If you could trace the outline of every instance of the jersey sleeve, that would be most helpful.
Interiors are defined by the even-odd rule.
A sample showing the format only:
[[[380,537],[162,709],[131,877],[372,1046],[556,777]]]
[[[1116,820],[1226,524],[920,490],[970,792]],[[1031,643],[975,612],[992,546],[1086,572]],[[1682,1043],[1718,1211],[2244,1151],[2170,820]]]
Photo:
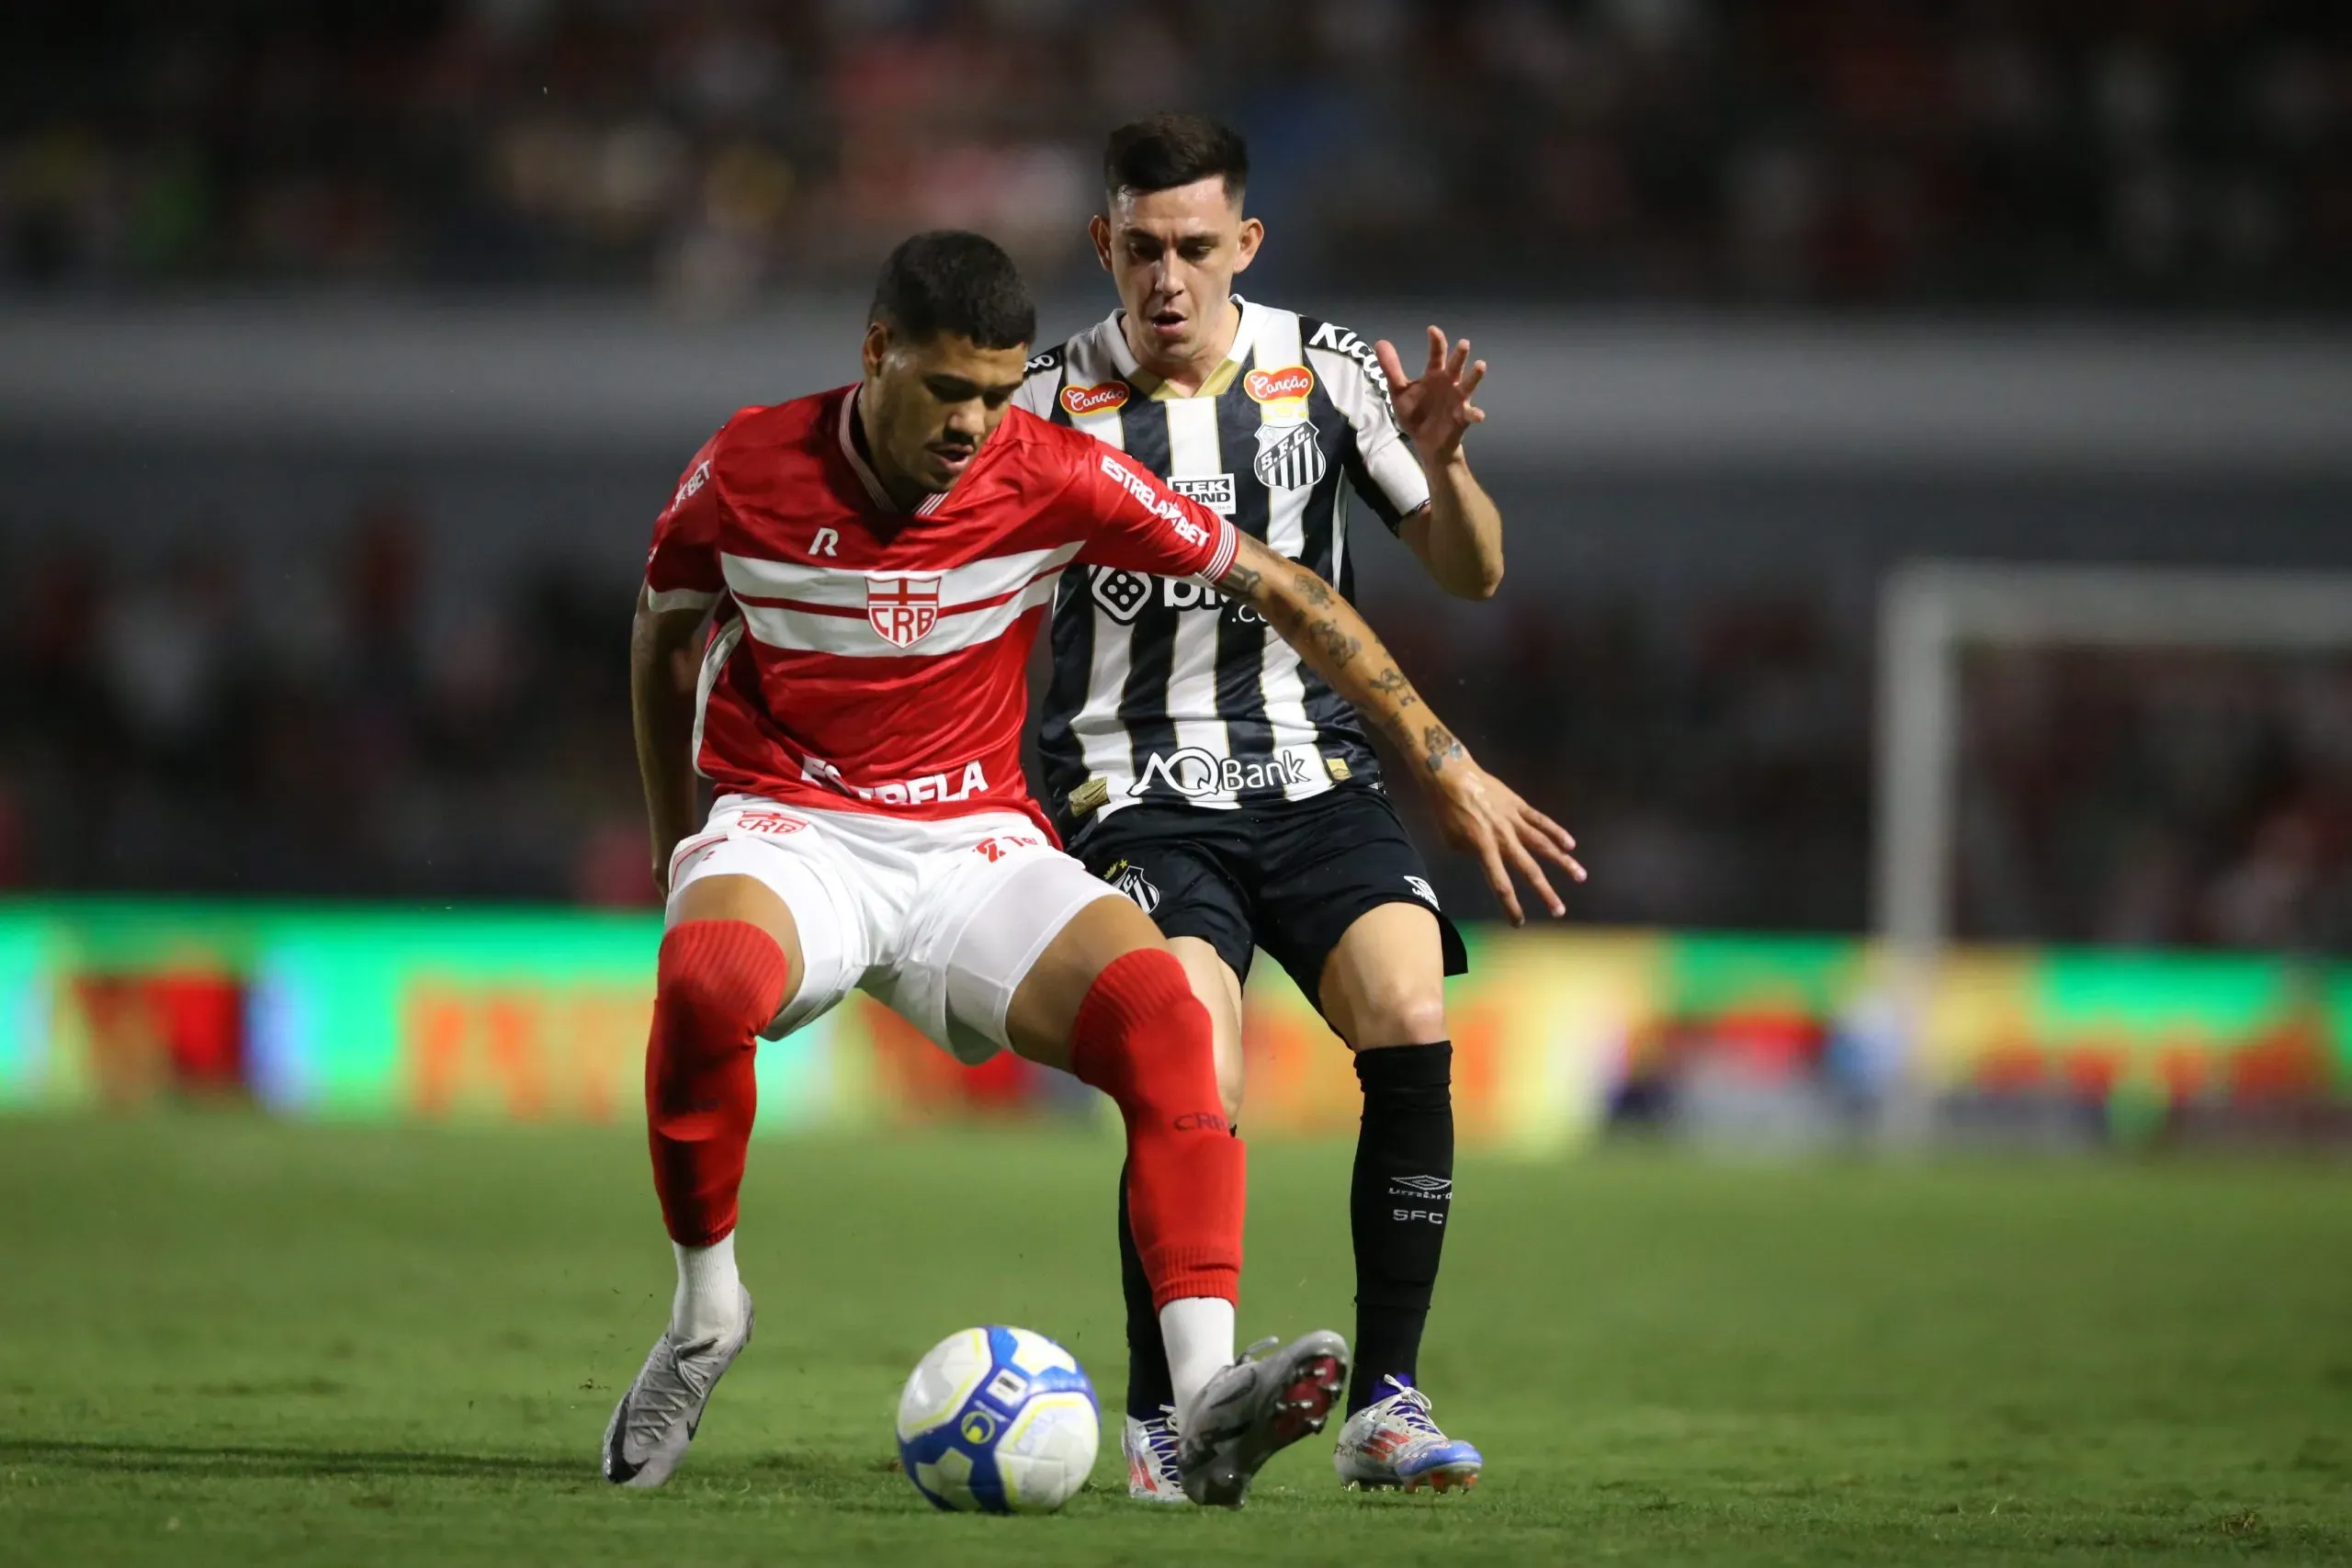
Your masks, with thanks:
[[[1387,379],[1368,344],[1351,332],[1329,329],[1344,348],[1323,350],[1325,383],[1336,409],[1348,420],[1353,435],[1346,466],[1351,486],[1393,533],[1405,518],[1430,502],[1428,479],[1395,412]]]
[[[656,613],[707,610],[725,590],[718,547],[724,502],[712,478],[712,466],[720,437],[715,434],[695,457],[680,479],[672,501],[656,520],[646,571],[647,602]]]
[[[1013,405],[1041,419],[1051,421],[1061,381],[1066,349],[1057,346],[1031,356],[1024,367],[1024,380],[1013,398]]]
[[[1193,578],[1213,585],[1232,564],[1239,539],[1231,522],[1167,488],[1150,473],[1111,446],[1089,437],[1069,444],[1071,463],[1077,470],[1062,496],[1067,516],[1081,546],[1080,558],[1091,564],[1169,577]]]

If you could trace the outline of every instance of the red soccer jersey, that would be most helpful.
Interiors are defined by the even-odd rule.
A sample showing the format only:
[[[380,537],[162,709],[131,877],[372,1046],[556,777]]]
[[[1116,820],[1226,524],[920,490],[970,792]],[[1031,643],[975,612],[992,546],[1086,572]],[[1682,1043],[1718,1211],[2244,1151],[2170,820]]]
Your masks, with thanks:
[[[1074,559],[1132,571],[1215,581],[1232,562],[1238,536],[1227,520],[1182,497],[1095,438],[1012,409],[954,488],[905,514],[891,502],[852,440],[855,387],[740,412],[697,453],[656,525],[646,581],[655,610],[719,606],[701,672],[694,744],[697,769],[719,788],[808,806],[935,819],[992,809],[1016,809],[1046,825],[1026,789],[1018,760],[1029,648],[1063,571]]]

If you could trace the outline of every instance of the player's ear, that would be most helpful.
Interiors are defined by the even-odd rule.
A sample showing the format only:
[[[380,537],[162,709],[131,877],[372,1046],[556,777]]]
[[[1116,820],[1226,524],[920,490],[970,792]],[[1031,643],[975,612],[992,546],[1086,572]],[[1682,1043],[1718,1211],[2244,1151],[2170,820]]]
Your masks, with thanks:
[[[1107,216],[1099,214],[1091,219],[1088,229],[1099,263],[1106,273],[1113,271],[1112,250],[1113,232]]]
[[[862,358],[865,376],[869,381],[879,378],[883,361],[890,347],[890,336],[888,325],[879,320],[869,321],[863,343]]]
[[[1257,218],[1245,218],[1239,228],[1236,264],[1234,269],[1236,273],[1247,270],[1256,255],[1264,237],[1264,225]]]

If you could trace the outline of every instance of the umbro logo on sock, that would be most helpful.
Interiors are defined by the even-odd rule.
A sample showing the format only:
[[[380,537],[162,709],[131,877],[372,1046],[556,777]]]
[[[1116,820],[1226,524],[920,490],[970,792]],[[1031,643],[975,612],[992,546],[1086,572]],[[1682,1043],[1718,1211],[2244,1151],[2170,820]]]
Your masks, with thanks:
[[[1417,1196],[1424,1199],[1449,1198],[1453,1179],[1426,1175],[1414,1176],[1391,1176],[1392,1196]]]

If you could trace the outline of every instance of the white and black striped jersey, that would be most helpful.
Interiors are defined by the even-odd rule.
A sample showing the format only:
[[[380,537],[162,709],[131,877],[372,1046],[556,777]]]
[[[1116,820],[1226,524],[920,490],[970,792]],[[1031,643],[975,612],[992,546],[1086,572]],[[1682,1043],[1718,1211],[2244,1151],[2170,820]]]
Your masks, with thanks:
[[[1378,767],[1360,717],[1248,606],[1190,581],[1073,567],[1057,591],[1052,625],[1053,672],[1039,740],[1049,802],[1065,829],[1146,798],[1227,809],[1244,802],[1311,797],[1348,779],[1375,780]],[[1122,333],[1122,311],[1033,360],[1017,402],[1036,415],[1088,432],[1120,448],[1182,492],[1349,592],[1352,563],[1347,542],[1347,492],[1352,489],[1392,531],[1430,499],[1426,479],[1396,420],[1370,343],[1337,325],[1237,299],[1241,319],[1228,358],[1192,396],[1176,395],[1138,365]]]

